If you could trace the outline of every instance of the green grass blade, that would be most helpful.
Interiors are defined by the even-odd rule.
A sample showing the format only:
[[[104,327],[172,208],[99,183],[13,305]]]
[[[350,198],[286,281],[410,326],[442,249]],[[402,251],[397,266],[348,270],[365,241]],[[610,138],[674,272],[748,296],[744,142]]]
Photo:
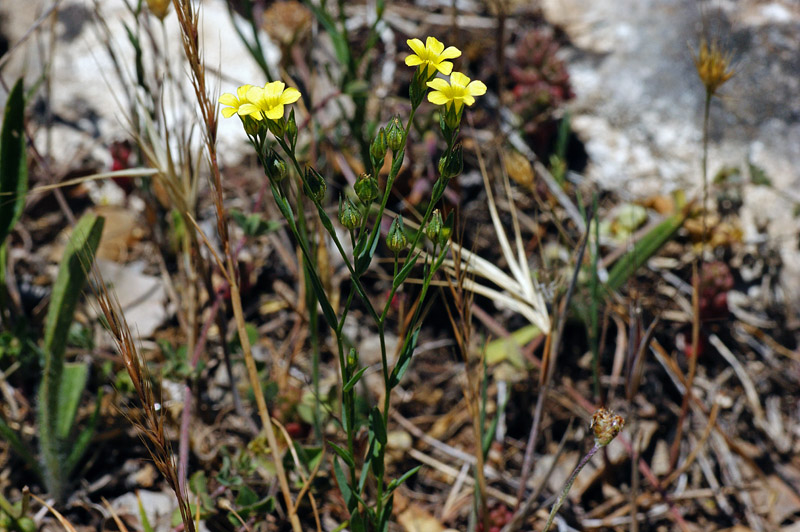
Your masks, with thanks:
[[[10,92],[7,100],[0,137],[0,245],[4,242],[11,230],[22,214],[28,185],[28,171],[24,131],[24,99],[22,79],[19,79]]]
[[[682,225],[687,216],[685,208],[683,211],[673,214],[651,230],[634,245],[633,249],[629,251],[616,262],[609,273],[609,277],[606,285],[609,290],[615,291],[622,287],[626,280],[634,274],[636,270],[658,251],[665,243],[669,241]]]

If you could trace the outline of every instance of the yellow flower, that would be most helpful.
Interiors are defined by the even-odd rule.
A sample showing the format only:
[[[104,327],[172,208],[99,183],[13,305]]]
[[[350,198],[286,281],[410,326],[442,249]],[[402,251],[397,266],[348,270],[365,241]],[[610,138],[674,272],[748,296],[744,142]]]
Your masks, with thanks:
[[[285,84],[279,80],[265,84],[264,88],[256,87],[250,88],[246,93],[247,103],[242,104],[238,111],[240,115],[249,115],[256,119],[262,119],[263,116],[271,120],[278,120],[282,118],[284,114],[284,106],[293,103],[299,99],[301,95],[297,89],[290,87],[285,89]]]
[[[246,113],[240,112],[241,107],[248,102],[246,95],[248,91],[252,86],[248,84],[237,88],[236,95],[230,93],[226,93],[220,96],[219,101],[222,105],[230,106],[222,109],[222,114],[225,118],[229,118],[235,114],[245,115]]]
[[[474,96],[484,95],[487,89],[484,83],[478,80],[470,81],[470,78],[459,72],[453,72],[450,77],[450,83],[439,77],[428,82],[427,86],[434,90],[428,94],[428,100],[435,105],[445,105],[448,110],[454,104],[456,113],[460,112],[463,104],[470,106],[475,102]]]
[[[447,59],[453,59],[461,56],[461,51],[452,46],[445,48],[443,44],[434,37],[428,36],[424,45],[420,39],[407,39],[407,43],[414,53],[406,57],[405,64],[409,66],[426,65],[426,77],[430,77],[436,69],[444,75],[448,75],[452,72],[453,64]]]

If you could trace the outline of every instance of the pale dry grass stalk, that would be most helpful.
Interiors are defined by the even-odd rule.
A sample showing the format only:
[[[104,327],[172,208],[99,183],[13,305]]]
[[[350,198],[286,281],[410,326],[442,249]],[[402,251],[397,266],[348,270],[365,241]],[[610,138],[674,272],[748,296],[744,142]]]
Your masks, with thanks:
[[[472,332],[472,317],[471,310],[473,302],[474,293],[464,286],[470,281],[468,269],[462,268],[461,247],[452,245],[451,249],[454,257],[451,273],[447,278],[447,285],[450,291],[453,310],[450,305],[445,305],[455,338],[464,362],[466,381],[463,390],[471,419],[475,443],[474,455],[476,460],[475,467],[477,481],[480,515],[484,530],[489,530],[489,522],[487,494],[487,484],[484,466],[483,441],[483,432],[481,424],[480,407],[480,377],[476,378],[475,373],[480,371],[473,367],[470,355]],[[477,367],[483,367],[483,354]]]
[[[212,180],[219,238],[222,243],[231,295],[231,302],[248,373],[262,423],[272,455],[280,487],[292,527],[294,532],[302,532],[299,519],[295,511],[277,440],[267,405],[263,394],[245,325],[245,320],[241,302],[236,265],[227,227],[227,217],[223,199],[223,192],[216,148],[217,126],[217,106],[216,99],[212,100],[206,79],[199,35],[199,13],[189,0],[172,0],[180,27],[184,54],[189,64],[190,77],[200,111]]]

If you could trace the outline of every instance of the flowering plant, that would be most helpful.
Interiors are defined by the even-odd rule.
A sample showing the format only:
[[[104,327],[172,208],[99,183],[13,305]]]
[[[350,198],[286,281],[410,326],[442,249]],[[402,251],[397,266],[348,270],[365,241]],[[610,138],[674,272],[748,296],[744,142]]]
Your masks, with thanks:
[[[238,115],[263,167],[274,199],[302,253],[305,273],[313,299],[308,305],[314,323],[317,307],[336,338],[341,382],[341,414],[339,422],[346,436],[346,446],[328,442],[338,458],[334,463],[334,472],[348,508],[351,530],[385,530],[392,511],[393,494],[397,487],[419,468],[414,468],[400,478],[387,483],[385,479],[385,452],[391,392],[400,382],[410,363],[420,329],[422,305],[435,274],[442,264],[449,249],[448,237],[450,228],[435,208],[440,201],[450,180],[459,174],[463,166],[463,148],[456,140],[464,105],[474,105],[475,97],[486,93],[485,85],[453,70],[451,60],[462,54],[456,47],[446,47],[434,37],[428,37],[424,46],[420,39],[410,39],[407,43],[414,53],[405,58],[406,65],[418,67],[410,88],[411,110],[405,122],[398,116],[392,117],[385,128],[380,128],[370,143],[365,167],[372,170],[358,178],[351,193],[340,196],[338,220],[350,239],[350,252],[346,249],[325,208],[327,187],[324,175],[310,165],[302,166],[297,148],[298,132],[294,108],[286,115],[286,107],[301,99],[300,91],[275,80],[262,87],[244,85],[220,97],[223,117]],[[374,304],[361,280],[370,266],[377,249],[384,213],[394,183],[401,169],[413,119],[429,88],[434,89],[428,96],[429,102],[445,106],[439,123],[447,145],[439,163],[439,175],[421,223],[422,230],[408,235],[401,216],[395,217],[384,241],[393,256],[393,277],[390,292],[382,307]],[[385,389],[382,408],[373,404],[368,419],[369,438],[366,452],[359,452],[356,443],[356,386],[367,368],[361,366],[357,350],[349,348],[342,329],[357,295],[371,317],[380,339],[380,358]],[[343,307],[337,314],[316,262],[318,241],[309,230],[303,205],[306,200],[314,205],[321,224],[341,256],[352,282]],[[407,329],[395,364],[390,364],[385,341],[385,330],[392,300],[419,262],[423,271],[420,301]],[[390,151],[392,162],[382,190],[377,177]],[[430,253],[422,250],[422,235],[428,235]],[[368,504],[367,485],[374,485],[373,504]],[[434,77],[438,72],[450,76],[450,82]],[[365,483],[366,474],[374,476],[374,483]]]

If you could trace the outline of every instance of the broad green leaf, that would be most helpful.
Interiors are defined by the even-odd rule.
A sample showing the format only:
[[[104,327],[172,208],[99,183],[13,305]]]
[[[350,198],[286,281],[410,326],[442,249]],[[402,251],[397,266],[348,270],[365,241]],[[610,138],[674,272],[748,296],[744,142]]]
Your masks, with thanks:
[[[56,425],[56,435],[61,441],[66,440],[70,437],[74,424],[75,419],[82,394],[88,379],[89,369],[88,364],[80,362],[76,363],[65,363],[63,374],[59,389],[59,396]]]
[[[52,497],[59,501],[63,500],[71,472],[67,470],[67,457],[71,453],[64,447],[69,443],[58,435],[66,422],[59,417],[62,413],[60,402],[62,398],[62,382],[64,378],[64,356],[69,328],[100,241],[104,219],[93,214],[86,214],[75,225],[72,236],[64,251],[56,281],[54,285],[45,325],[44,340],[45,367],[40,390],[39,415],[39,435],[44,467],[43,478]],[[75,378],[74,370],[68,370],[70,380]],[[72,390],[63,392],[71,394]]]
[[[99,416],[102,398],[102,388],[98,392],[95,405],[95,409],[88,423],[74,441],[69,456],[67,457],[65,467],[67,471],[72,471],[77,467],[78,463],[87,450],[95,431]]]

